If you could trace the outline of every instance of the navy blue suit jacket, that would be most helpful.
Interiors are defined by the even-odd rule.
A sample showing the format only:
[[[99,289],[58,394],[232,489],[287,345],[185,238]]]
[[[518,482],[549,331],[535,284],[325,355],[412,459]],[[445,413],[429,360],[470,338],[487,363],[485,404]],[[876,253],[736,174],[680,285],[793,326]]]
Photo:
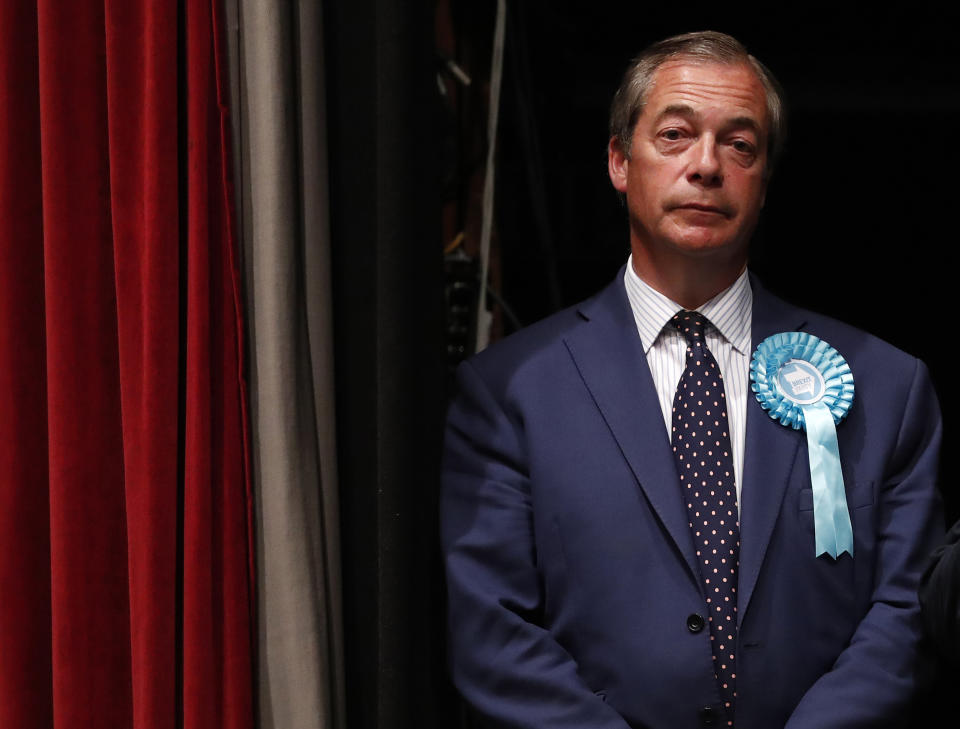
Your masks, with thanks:
[[[702,725],[704,707],[720,708],[707,630],[691,631],[687,616],[707,614],[678,478],[658,401],[625,292],[622,273],[599,295],[502,341],[460,366],[459,392],[448,418],[442,488],[442,538],[448,577],[452,673],[461,694],[494,726],[540,729],[691,729]],[[920,626],[916,592],[925,558],[944,536],[936,480],[940,427],[939,407],[922,362],[859,330],[778,300],[753,280],[753,346],[775,332],[802,330],[828,341],[849,361],[855,380],[855,402],[838,435],[856,556],[815,558],[811,488],[805,434],[775,423],[751,397],[748,407],[741,513],[737,703],[737,729],[817,729],[898,726],[915,690]]]

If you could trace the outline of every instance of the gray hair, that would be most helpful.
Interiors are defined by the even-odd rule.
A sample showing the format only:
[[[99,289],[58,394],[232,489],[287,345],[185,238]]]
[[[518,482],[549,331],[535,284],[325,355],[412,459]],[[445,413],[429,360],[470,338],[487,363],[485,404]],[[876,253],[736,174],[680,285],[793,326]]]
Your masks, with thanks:
[[[768,176],[781,153],[786,132],[786,111],[780,86],[769,70],[758,60],[747,52],[746,48],[732,36],[714,31],[702,31],[674,36],[651,45],[631,62],[613,99],[610,115],[610,136],[625,157],[629,158],[634,128],[646,102],[655,73],[662,64],[669,60],[689,60],[702,63],[747,64],[755,71],[765,90],[769,127],[766,172]]]

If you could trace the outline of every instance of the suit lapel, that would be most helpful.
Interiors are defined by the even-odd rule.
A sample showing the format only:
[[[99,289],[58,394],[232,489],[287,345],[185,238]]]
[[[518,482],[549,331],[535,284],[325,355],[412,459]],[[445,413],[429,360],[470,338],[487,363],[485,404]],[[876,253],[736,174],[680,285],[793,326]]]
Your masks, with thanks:
[[[680,495],[679,480],[663,421],[661,408],[624,288],[622,272],[609,287],[583,305],[578,313],[587,321],[565,336],[565,343],[589,391],[646,497],[687,564],[691,575],[699,586],[688,519]]]
[[[740,508],[741,542],[738,601],[740,623],[744,618],[778,517],[789,480],[795,468],[806,467],[806,460],[799,446],[803,439],[803,433],[785,427],[771,418],[760,406],[752,392],[748,394],[743,483]],[[753,294],[752,351],[766,338],[774,333],[799,330],[805,323],[802,311],[791,306],[768,292],[751,276]]]

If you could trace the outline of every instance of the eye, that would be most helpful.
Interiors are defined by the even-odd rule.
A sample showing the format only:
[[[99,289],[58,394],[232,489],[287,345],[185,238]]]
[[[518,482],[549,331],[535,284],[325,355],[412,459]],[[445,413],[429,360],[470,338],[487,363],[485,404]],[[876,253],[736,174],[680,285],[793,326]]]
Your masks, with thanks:
[[[755,154],[755,148],[753,144],[743,139],[736,139],[731,142],[731,146],[738,152],[745,154]]]
[[[682,130],[675,128],[669,128],[661,131],[660,136],[664,139],[668,141],[677,141],[681,139],[683,135]]]

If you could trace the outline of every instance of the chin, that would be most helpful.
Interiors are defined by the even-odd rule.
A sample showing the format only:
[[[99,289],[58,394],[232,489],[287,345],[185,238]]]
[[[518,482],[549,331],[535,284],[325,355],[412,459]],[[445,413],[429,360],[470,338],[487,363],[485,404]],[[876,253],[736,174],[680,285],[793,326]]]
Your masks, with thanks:
[[[667,237],[667,245],[680,254],[694,257],[736,259],[745,258],[749,247],[750,236],[742,234],[742,230],[731,231],[705,227],[695,227],[680,231],[674,231],[674,235]]]
[[[707,239],[699,238],[688,238],[672,241],[671,247],[679,254],[692,257],[713,258],[733,258],[746,252],[746,246],[734,241],[726,239],[718,240],[712,237]]]

